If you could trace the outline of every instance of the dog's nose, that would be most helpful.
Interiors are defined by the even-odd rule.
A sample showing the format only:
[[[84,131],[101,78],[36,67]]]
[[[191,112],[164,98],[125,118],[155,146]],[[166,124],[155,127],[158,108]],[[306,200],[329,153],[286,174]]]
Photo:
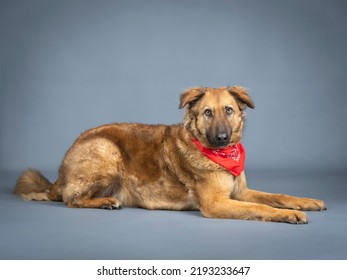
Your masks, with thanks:
[[[219,146],[223,146],[228,144],[229,140],[228,138],[228,134],[225,132],[220,132],[222,133],[218,133],[216,139],[216,141]]]

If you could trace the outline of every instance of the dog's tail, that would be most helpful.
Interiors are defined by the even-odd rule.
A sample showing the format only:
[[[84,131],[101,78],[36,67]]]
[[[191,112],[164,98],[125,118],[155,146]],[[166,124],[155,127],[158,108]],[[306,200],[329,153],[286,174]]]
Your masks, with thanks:
[[[28,169],[21,174],[16,183],[14,193],[18,195],[25,200],[50,201],[62,201],[62,197],[60,187],[59,189],[56,182],[53,184],[38,171],[32,169]]]

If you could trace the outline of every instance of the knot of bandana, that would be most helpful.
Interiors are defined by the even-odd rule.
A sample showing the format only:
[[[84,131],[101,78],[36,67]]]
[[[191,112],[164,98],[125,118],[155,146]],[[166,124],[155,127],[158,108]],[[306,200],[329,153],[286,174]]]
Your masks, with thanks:
[[[195,144],[205,156],[214,162],[218,164],[227,170],[231,173],[236,176],[240,175],[244,169],[245,155],[245,150],[242,144],[238,144],[224,148],[216,149],[204,147],[197,139],[192,139]]]

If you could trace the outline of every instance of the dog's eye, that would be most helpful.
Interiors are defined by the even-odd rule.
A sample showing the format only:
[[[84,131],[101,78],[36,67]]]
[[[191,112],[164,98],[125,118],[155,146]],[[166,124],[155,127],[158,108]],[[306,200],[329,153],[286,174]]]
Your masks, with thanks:
[[[212,116],[212,110],[210,109],[205,109],[204,112],[205,115],[209,117]]]
[[[233,114],[233,109],[230,107],[226,107],[226,114],[229,115]]]

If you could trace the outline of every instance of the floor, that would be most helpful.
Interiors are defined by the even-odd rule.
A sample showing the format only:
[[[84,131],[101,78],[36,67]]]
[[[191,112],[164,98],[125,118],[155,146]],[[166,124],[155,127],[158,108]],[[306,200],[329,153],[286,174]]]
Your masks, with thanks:
[[[300,225],[247,221],[210,219],[202,218],[198,212],[154,211],[128,208],[112,211],[93,209],[69,209],[63,203],[53,202],[26,202],[13,195],[12,191],[18,172],[0,172],[0,259],[82,259],[126,259],[130,260],[135,259],[197,259],[242,259],[246,260],[279,259],[287,260],[296,259],[347,259],[347,187],[347,174],[342,172],[286,172],[274,171],[270,172],[248,171],[248,184],[264,191],[319,198],[325,200],[329,210],[321,212],[308,212],[309,221],[308,225]],[[54,181],[56,173],[48,172],[44,174]]]

